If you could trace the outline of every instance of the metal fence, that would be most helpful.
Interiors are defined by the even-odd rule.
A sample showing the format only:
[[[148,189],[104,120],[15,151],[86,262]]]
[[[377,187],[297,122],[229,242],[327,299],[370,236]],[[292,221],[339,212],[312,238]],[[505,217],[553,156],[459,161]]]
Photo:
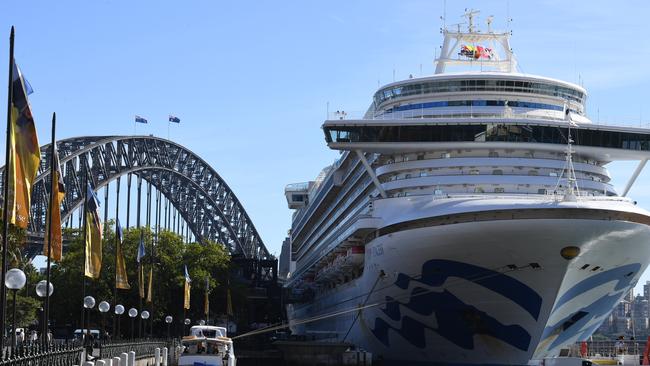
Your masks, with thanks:
[[[7,366],[67,366],[79,364],[82,351],[82,347],[78,344],[74,343],[66,344],[50,344],[47,349],[37,342],[33,344],[27,344],[19,346],[13,350],[6,349],[0,361],[0,365]]]
[[[168,347],[169,350],[172,350],[176,342],[170,339],[148,339],[146,340],[140,340],[116,342],[107,342],[99,345],[99,358],[104,359],[109,359],[114,357],[118,357],[123,353],[127,353],[131,351],[134,351],[136,355],[136,359],[140,359],[153,357],[156,348],[161,348]]]

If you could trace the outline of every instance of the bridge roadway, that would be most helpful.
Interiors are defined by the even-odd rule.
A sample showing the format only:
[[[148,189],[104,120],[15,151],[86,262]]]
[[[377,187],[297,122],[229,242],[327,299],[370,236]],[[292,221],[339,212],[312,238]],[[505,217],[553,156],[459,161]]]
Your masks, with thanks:
[[[230,187],[206,161],[188,149],[172,141],[152,136],[83,136],[56,141],[67,194],[62,205],[62,222],[71,224],[73,212],[81,209],[84,195],[84,181],[86,176],[96,191],[116,181],[119,188],[121,178],[125,177],[127,181],[127,200],[130,200],[132,180],[137,180],[136,184],[139,192],[142,181],[147,182],[147,206],[151,207],[151,186],[155,187],[157,214],[153,226],[173,228],[178,232],[175,213],[178,213],[178,228],[186,228],[199,242],[207,240],[217,241],[227,246],[232,256],[256,260],[272,259],[250,218]],[[41,147],[42,161],[33,187],[30,215],[30,224],[27,237],[28,252],[35,256],[41,249],[49,194],[47,187],[50,175],[50,143]],[[108,204],[108,189],[104,200]],[[161,218],[162,207],[166,214]],[[2,166],[0,175],[5,174]]]

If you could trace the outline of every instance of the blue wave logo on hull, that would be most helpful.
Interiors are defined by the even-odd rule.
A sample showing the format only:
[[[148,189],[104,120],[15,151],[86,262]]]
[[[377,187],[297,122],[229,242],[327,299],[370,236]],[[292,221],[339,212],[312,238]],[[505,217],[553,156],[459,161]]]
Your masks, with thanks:
[[[577,335],[579,340],[585,340],[597,329],[605,318],[614,308],[624,294],[633,285],[634,275],[641,269],[641,264],[633,263],[595,274],[579,282],[568,290],[559,298],[552,311],[551,316],[562,306],[578,296],[606,283],[616,281],[614,288],[614,293],[608,294],[577,310],[552,325],[546,327],[542,336],[543,341],[554,335],[558,335],[547,348],[552,349],[569,341]],[[591,321],[602,317],[601,321],[588,325]]]
[[[474,348],[474,336],[479,334],[491,336],[523,351],[530,347],[531,335],[520,325],[504,325],[493,317],[471,305],[465,303],[446,289],[440,292],[434,292],[416,285],[411,292],[409,302],[403,303],[386,296],[387,305],[382,311],[389,319],[402,322],[399,328],[392,326],[383,318],[376,318],[372,331],[376,338],[386,346],[390,348],[389,333],[392,330],[417,348],[426,348],[426,330],[431,330],[460,347],[470,350]],[[434,259],[426,262],[422,268],[422,274],[418,280],[400,272],[394,285],[406,290],[413,282],[439,288],[451,277],[464,279],[480,285],[509,299],[521,307],[537,320],[541,309],[542,299],[534,290],[517,280],[502,273],[465,263],[447,260]],[[402,306],[422,316],[436,316],[437,328],[430,327],[402,313]]]

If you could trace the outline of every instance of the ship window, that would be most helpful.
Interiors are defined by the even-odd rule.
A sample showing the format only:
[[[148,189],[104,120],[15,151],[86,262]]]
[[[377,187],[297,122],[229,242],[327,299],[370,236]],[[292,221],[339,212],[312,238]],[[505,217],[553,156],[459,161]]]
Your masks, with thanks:
[[[470,175],[479,175],[479,170],[475,169],[471,170],[469,172]]]
[[[304,196],[302,195],[292,194],[292,201],[297,202],[303,202],[304,200]]]
[[[496,187],[498,188],[494,188],[494,193],[504,193],[505,191],[506,190],[502,187]]]
[[[499,157],[499,156],[498,152],[492,151],[489,152],[489,157]]]
[[[475,193],[484,193],[484,189],[481,187],[476,187],[474,190]]]
[[[538,175],[538,171],[536,170],[529,170],[528,175],[532,176],[536,176]]]
[[[503,171],[500,169],[494,169],[492,172],[493,175],[503,175]]]
[[[538,189],[538,194],[542,194],[543,195],[547,194],[547,190],[542,188],[543,189]]]

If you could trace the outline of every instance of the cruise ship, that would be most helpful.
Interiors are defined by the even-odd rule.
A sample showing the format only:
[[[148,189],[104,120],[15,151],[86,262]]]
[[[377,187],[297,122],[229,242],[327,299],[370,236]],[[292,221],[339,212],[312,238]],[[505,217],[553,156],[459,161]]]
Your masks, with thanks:
[[[289,234],[291,270],[285,285],[288,318],[292,333],[323,341],[350,342],[372,353],[373,358],[411,363],[456,365],[467,364],[524,365],[562,354],[562,350],[590,336],[637,281],[650,261],[650,213],[626,196],[650,156],[650,129],[592,123],[586,114],[587,90],[573,83],[519,72],[510,44],[510,32],[493,32],[490,17],[485,32],[476,27],[476,12],[469,11],[468,28],[442,29],[444,39],[433,76],[413,77],[378,88],[366,113],[355,117],[340,110],[321,125],[328,148],[340,151],[340,158],[313,181],[288,185],[284,190],[293,218]],[[615,191],[606,165],[621,160],[639,161],[622,192]]]

